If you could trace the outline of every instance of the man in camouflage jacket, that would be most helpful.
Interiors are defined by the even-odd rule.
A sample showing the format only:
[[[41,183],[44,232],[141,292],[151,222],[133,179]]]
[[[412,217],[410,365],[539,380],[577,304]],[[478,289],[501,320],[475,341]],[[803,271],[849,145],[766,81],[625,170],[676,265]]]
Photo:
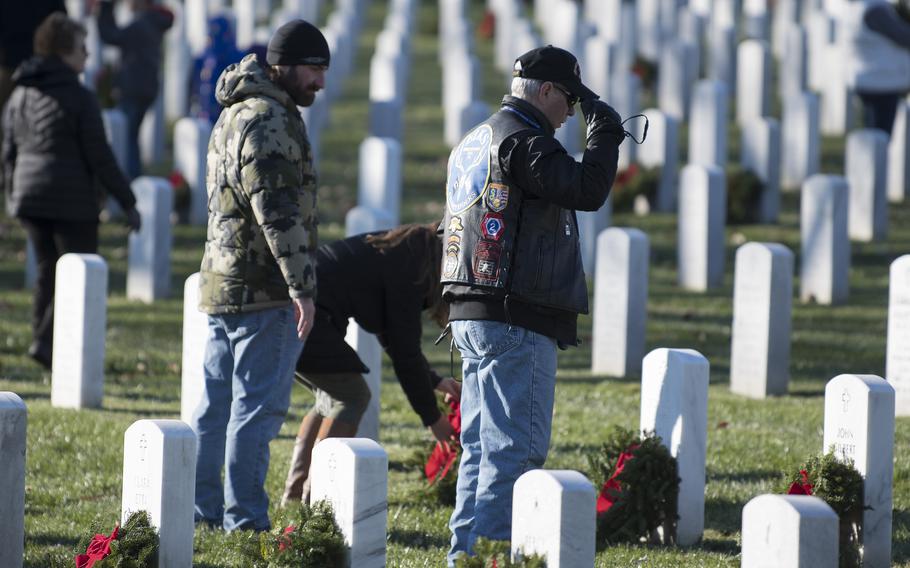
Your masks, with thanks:
[[[204,361],[205,390],[192,422],[198,437],[195,510],[197,521],[231,530],[240,529],[269,530],[268,498],[263,488],[269,461],[269,443],[278,433],[288,410],[294,366],[314,320],[315,273],[314,254],[317,242],[316,180],[307,133],[297,107],[312,105],[317,91],[324,87],[324,75],[329,63],[329,48],[319,29],[298,19],[279,28],[269,44],[266,68],[251,55],[228,67],[218,79],[215,95],[224,108],[211,134],[207,158],[208,230],[200,277],[200,309],[208,315],[209,329]]]

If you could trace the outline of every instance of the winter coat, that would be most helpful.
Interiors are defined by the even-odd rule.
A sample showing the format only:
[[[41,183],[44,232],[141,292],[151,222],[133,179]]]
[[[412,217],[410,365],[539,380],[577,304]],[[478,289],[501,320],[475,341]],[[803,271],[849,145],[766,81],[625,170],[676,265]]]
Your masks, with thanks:
[[[94,94],[81,85],[75,72],[56,56],[34,56],[22,63],[13,76],[16,86],[5,108],[2,151],[8,212],[15,216],[81,221],[92,221],[98,218],[100,197],[94,182],[98,180],[125,210],[132,208],[136,203],[128,182],[118,165],[106,138],[100,109]]]
[[[313,256],[317,245],[316,182],[311,149],[299,111],[288,93],[273,82],[252,54],[239,63],[229,66],[217,81],[216,93],[219,103],[225,107],[212,131],[207,155],[208,228],[200,281],[200,310],[210,314],[245,312],[287,305],[291,299],[315,296],[316,278]]]

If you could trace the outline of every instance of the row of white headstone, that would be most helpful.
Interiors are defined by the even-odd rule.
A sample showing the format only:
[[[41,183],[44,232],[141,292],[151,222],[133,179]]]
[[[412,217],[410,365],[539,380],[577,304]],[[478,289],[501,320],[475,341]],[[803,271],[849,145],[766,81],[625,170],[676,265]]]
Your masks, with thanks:
[[[442,69],[442,103],[444,122],[444,140],[449,147],[454,147],[468,131],[487,118],[490,114],[490,108],[482,99],[481,64],[474,53],[472,25],[465,15],[466,0],[442,0],[439,4],[439,63]]]

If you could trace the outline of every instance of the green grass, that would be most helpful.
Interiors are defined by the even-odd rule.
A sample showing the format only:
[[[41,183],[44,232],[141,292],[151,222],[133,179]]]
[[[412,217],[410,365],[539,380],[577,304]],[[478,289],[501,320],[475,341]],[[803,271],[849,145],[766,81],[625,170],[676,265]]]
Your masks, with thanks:
[[[698,349],[711,362],[705,530],[703,543],[687,549],[619,546],[597,552],[597,566],[738,566],[741,509],[753,496],[778,489],[783,472],[791,472],[804,459],[822,448],[823,387],[830,378],[845,372],[883,375],[889,262],[910,249],[910,206],[891,206],[888,242],[853,245],[850,300],[846,306],[827,307],[794,303],[790,395],[766,401],[752,401],[730,394],[728,387],[734,242],[744,239],[785,243],[799,256],[798,197],[786,193],[778,226],[728,227],[727,268],[723,287],[706,294],[682,293],[675,284],[675,216],[615,214],[613,225],[643,228],[652,244],[646,348],[681,347]],[[101,252],[110,266],[105,397],[102,410],[64,411],[49,406],[50,378],[24,355],[30,340],[30,293],[22,289],[24,235],[16,222],[0,216],[0,389],[18,393],[29,406],[26,511],[26,567],[72,566],[72,548],[96,517],[113,523],[119,515],[123,434],[132,421],[143,418],[174,418],[179,416],[182,281],[199,267],[205,231],[199,227],[175,227],[172,288],[176,297],[148,306],[125,300],[126,231],[116,224],[102,227]],[[452,509],[425,500],[425,484],[413,456],[431,448],[431,437],[410,409],[386,360],[383,371],[381,439],[390,457],[388,540],[388,566],[441,566],[449,535],[445,524]],[[613,425],[636,428],[639,414],[639,377],[611,380],[590,374],[590,317],[580,319],[581,347],[559,353],[559,379],[549,468],[587,469],[585,454],[595,449]],[[420,5],[406,115],[403,221],[424,222],[441,218],[447,149],[442,141],[441,80],[437,62],[436,15],[432,2]],[[385,3],[372,3],[353,75],[332,107],[332,122],[324,134],[320,172],[320,236],[325,242],[342,236],[344,212],[356,202],[358,144],[366,134],[368,58],[385,11]],[[896,565],[910,566],[910,421],[898,419],[895,446],[894,559]],[[273,499],[280,494],[297,424],[313,401],[309,394],[295,387],[290,414],[273,448],[267,488]],[[231,545],[243,537],[199,529],[196,534],[195,565],[205,567],[242,566]],[[491,68],[491,42],[478,40],[477,51],[484,63],[485,97],[492,105],[500,98],[505,80]],[[424,345],[433,366],[448,373],[449,355],[446,346],[431,346],[438,331],[427,323]],[[824,140],[824,171],[841,172],[843,139]],[[738,138],[734,128],[729,139],[734,147]]]

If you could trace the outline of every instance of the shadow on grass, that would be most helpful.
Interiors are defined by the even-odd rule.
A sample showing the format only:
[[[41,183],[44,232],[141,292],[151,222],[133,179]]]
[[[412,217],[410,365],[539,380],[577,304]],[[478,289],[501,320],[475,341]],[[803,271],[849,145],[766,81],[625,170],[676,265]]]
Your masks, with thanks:
[[[389,530],[389,542],[398,545],[429,550],[436,550],[449,547],[449,540],[442,536],[430,534],[415,530],[393,528]]]
[[[765,481],[769,479],[776,479],[780,477],[781,473],[777,470],[754,470],[739,472],[711,473],[709,469],[707,476],[707,481],[712,482],[729,483],[733,482],[748,483]]]
[[[910,561],[910,538],[907,538],[908,532],[910,528],[910,511],[894,510],[892,520],[892,534],[894,538],[892,542],[892,562],[895,564],[901,564]]]
[[[748,500],[740,500],[716,499],[705,500],[705,530],[713,530],[725,535],[731,535],[739,531],[741,526],[742,510]],[[737,551],[734,545],[733,553]]]

